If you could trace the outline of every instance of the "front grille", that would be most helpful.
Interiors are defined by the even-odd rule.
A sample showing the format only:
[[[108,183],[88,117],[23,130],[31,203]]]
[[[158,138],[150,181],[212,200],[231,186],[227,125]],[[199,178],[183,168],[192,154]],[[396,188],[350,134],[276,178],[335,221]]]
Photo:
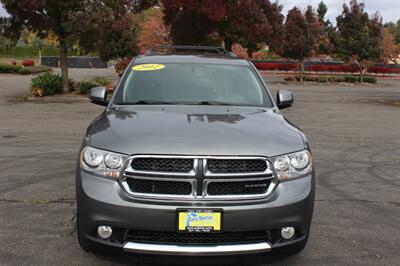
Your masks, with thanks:
[[[243,173],[264,172],[267,168],[267,164],[265,160],[259,159],[207,159],[207,167],[210,172],[215,173]]]
[[[184,172],[190,172],[193,168],[193,164],[194,160],[190,158],[139,158],[132,159],[131,167],[135,170],[140,171],[163,172],[177,172],[175,173]]]
[[[128,233],[128,241],[148,243],[169,244],[218,244],[222,243],[226,244],[237,243],[247,243],[265,241],[269,241],[270,236],[268,230],[246,231],[232,232],[208,233],[180,233],[168,231],[159,231],[137,230],[130,230]]]
[[[124,179],[121,183],[127,193],[132,196],[141,197],[152,197],[154,196],[167,199],[174,198],[193,200],[217,200],[225,199],[229,200],[232,195],[236,199],[250,199],[265,197],[269,195],[275,185],[273,173],[270,169],[270,164],[266,158],[260,157],[228,157],[184,156],[180,155],[176,156],[156,155],[136,155],[131,157],[127,167],[123,175]]]
[[[264,194],[267,192],[271,182],[271,180],[265,180],[249,181],[245,180],[237,181],[213,182],[210,182],[207,187],[207,193],[209,196],[228,195],[251,195]]]
[[[190,195],[192,192],[192,187],[191,183],[187,182],[169,181],[163,181],[143,179],[127,178],[127,183],[131,191],[135,193],[158,194],[184,195]]]

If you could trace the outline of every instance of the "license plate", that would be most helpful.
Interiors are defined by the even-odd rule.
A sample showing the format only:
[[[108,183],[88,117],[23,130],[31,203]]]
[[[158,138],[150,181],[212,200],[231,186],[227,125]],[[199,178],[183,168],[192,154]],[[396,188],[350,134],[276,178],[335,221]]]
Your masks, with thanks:
[[[221,224],[222,212],[213,210],[178,210],[178,231],[193,232],[208,232],[221,231]]]

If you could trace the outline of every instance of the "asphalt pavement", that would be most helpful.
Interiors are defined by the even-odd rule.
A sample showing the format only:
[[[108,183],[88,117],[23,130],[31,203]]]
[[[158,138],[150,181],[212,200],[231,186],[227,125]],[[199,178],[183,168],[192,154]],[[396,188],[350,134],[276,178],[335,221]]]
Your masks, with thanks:
[[[351,86],[347,85],[294,85],[280,84],[277,78],[266,78],[274,94],[278,89],[291,89],[294,93],[296,105],[284,112],[288,119],[302,128],[309,138],[315,161],[317,177],[316,203],[309,244],[301,254],[285,259],[266,259],[258,264],[291,265],[400,265],[400,107],[388,103],[393,99],[400,100],[400,81],[381,81],[380,85]],[[56,103],[10,102],[6,97],[26,93],[30,79],[0,74],[0,265],[136,265],[153,263],[157,265],[171,264],[175,261],[159,257],[143,258],[132,255],[96,255],[83,252],[78,245],[75,228],[75,209],[74,174],[78,150],[87,125],[102,112],[103,108],[86,102],[67,103]],[[113,75],[112,70],[96,73],[89,70],[79,70],[72,73],[80,78],[96,75]],[[199,262],[204,265],[212,261],[206,260],[188,259],[186,263]],[[249,261],[235,258],[236,264],[251,265]],[[218,265],[233,263],[220,258]]]

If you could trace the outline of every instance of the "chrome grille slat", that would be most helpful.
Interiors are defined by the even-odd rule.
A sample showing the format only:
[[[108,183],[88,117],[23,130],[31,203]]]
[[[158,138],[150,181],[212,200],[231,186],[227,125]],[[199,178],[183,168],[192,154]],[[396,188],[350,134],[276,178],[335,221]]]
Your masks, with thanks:
[[[129,196],[141,198],[174,199],[203,200],[251,199],[267,197],[271,194],[277,184],[272,169],[271,164],[265,157],[237,156],[190,156],[144,155],[136,155],[130,157],[127,163],[120,182],[125,191]],[[174,191],[174,187],[169,187],[175,182],[185,182],[191,184],[191,193],[161,194],[156,192],[164,191],[170,192]],[[139,167],[132,162],[136,159],[147,160],[143,167]],[[148,180],[146,181],[137,181],[137,186],[130,186],[128,181],[132,179]],[[221,183],[226,182],[230,189],[214,183]],[[188,186],[176,183],[175,185],[185,188],[188,193]],[[213,192],[208,194],[208,186],[212,186]],[[263,186],[263,183],[269,186],[255,188],[250,186]],[[214,191],[220,191],[224,195],[220,195]],[[209,162],[212,162],[212,167],[209,167]],[[150,167],[156,171],[149,171]],[[242,188],[244,193],[239,193]],[[192,165],[190,170],[188,163]],[[141,191],[134,191],[135,188]],[[165,165],[169,163],[173,163],[170,165]]]
[[[134,176],[126,175],[125,177],[129,179],[147,180],[151,181],[168,182],[175,182],[190,183],[191,187],[191,193],[183,195],[175,194],[169,194],[149,193],[145,193],[133,191],[127,180],[120,182],[122,186],[125,190],[129,194],[136,197],[144,198],[148,198],[163,199],[161,198],[170,199],[175,199],[173,198],[182,199],[187,199],[192,198],[190,199],[196,198],[197,194],[197,189],[196,191],[197,184],[197,180],[193,179],[172,178],[168,178],[160,177],[162,178],[152,177]]]

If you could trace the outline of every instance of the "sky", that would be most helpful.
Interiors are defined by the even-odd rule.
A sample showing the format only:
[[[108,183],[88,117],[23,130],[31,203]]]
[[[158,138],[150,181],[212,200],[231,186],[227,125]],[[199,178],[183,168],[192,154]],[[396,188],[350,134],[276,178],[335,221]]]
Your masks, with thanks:
[[[378,11],[382,16],[385,23],[390,21],[397,22],[400,18],[400,0],[358,0],[361,2],[365,2],[366,6],[366,11],[372,14]],[[335,19],[341,12],[343,3],[348,3],[350,0],[323,0],[328,7],[327,17],[331,22],[335,23],[336,19]],[[279,0],[278,2],[284,6],[284,14],[286,15],[288,10],[295,6],[297,6],[304,9],[307,5],[311,5],[316,8],[318,4],[321,0]],[[7,14],[3,7],[2,7],[0,3],[0,16],[4,16]]]
[[[377,11],[381,14],[384,23],[389,22],[397,22],[400,18],[400,0],[358,0],[365,3],[366,11],[371,14],[375,13]],[[342,5],[345,3],[349,4],[349,0],[324,0],[324,3],[328,6],[328,11],[326,17],[332,22],[336,25],[336,17],[341,14],[342,9]],[[288,10],[295,6],[303,8],[307,7],[309,5],[314,6],[312,7],[317,8],[318,4],[322,0],[279,0],[279,3],[285,7],[283,12],[286,16]]]

